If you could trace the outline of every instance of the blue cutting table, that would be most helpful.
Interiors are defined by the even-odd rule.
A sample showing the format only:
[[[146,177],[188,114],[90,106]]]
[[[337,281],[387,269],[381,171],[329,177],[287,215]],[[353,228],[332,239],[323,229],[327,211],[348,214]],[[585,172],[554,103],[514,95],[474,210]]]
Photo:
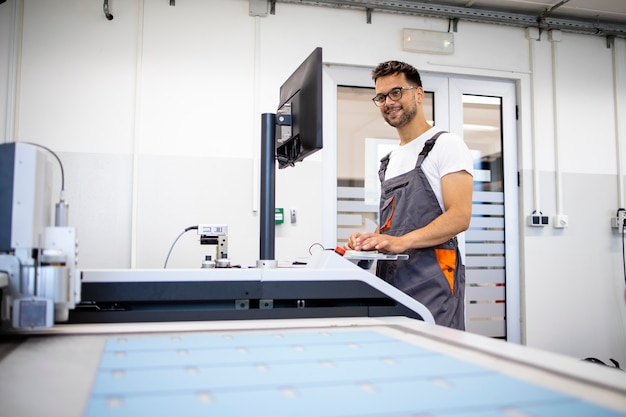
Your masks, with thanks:
[[[537,384],[421,346],[377,329],[330,328],[322,329],[273,330],[264,332],[224,332],[205,334],[142,336],[120,336],[107,339],[84,413],[86,417],[159,416],[271,416],[306,417],[391,416],[395,417],[438,416],[470,417],[617,416],[625,414]]]

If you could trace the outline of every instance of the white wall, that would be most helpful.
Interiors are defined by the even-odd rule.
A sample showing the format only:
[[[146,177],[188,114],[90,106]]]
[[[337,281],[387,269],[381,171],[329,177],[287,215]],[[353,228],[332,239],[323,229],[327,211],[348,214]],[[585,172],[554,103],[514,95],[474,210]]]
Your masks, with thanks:
[[[570,226],[566,229],[524,227],[523,274],[525,340],[528,344],[578,357],[595,356],[623,358],[626,353],[624,298],[624,272],[621,253],[621,238],[610,226],[609,219],[624,203],[618,180],[623,167],[618,171],[618,150],[625,139],[623,127],[617,130],[620,119],[616,118],[615,103],[621,106],[622,121],[626,96],[625,47],[624,40],[620,38],[613,49],[608,49],[604,37],[564,34],[562,41],[552,45],[547,36],[535,43],[534,78],[535,111],[532,115],[535,136],[525,135],[522,182],[523,214],[527,215],[537,207],[550,214],[562,213],[569,216]],[[616,54],[618,86],[614,97],[612,53]],[[556,91],[553,77],[552,68],[556,68]],[[534,146],[535,158],[529,156]]]
[[[415,54],[401,50],[402,27],[447,31],[447,20],[375,13],[369,25],[364,12],[277,3],[275,16],[249,17],[247,0],[184,0],[171,7],[166,0],[111,1],[112,22],[104,18],[101,1],[23,0],[23,19],[19,0],[9,0],[0,7],[0,57],[7,63],[16,49],[20,66],[0,65],[1,121],[7,140],[36,141],[57,151],[66,165],[66,197],[70,204],[70,221],[79,231],[81,268],[160,268],[175,237],[187,226],[202,223],[229,224],[229,252],[234,263],[253,264],[259,255],[258,170],[261,113],[276,111],[279,85],[317,45],[323,48],[325,62],[369,67],[389,58],[409,61],[424,71],[515,80],[518,86],[521,218],[538,206],[552,216],[559,206],[571,221],[567,229],[520,227],[524,343],[576,357],[594,356],[626,362],[626,332],[620,238],[609,228],[609,216],[624,203],[618,175],[623,172],[625,128],[616,124],[612,56],[616,53],[620,116],[626,111],[626,41],[616,38],[614,49],[608,49],[603,37],[564,33],[555,51],[558,71],[556,101],[553,92],[551,44],[544,33],[540,42],[533,42],[534,61],[525,29],[460,21],[453,56]],[[278,171],[276,206],[298,209],[298,223],[276,227],[276,259],[288,261],[308,256],[309,246],[323,241],[324,161],[333,158],[328,147],[292,169]],[[192,232],[178,242],[170,260],[170,267],[196,268],[207,251]],[[17,88],[17,108],[11,107],[10,88]],[[22,33],[21,42],[9,40]]]

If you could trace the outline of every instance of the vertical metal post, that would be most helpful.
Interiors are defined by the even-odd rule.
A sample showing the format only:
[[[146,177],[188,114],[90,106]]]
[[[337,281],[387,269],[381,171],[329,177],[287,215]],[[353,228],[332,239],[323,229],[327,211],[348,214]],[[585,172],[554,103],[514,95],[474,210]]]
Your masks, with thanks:
[[[275,168],[276,164],[275,157],[275,145],[276,115],[272,113],[263,113],[262,118],[261,157],[261,185],[260,198],[261,202],[260,209],[260,260],[274,260],[275,254]]]

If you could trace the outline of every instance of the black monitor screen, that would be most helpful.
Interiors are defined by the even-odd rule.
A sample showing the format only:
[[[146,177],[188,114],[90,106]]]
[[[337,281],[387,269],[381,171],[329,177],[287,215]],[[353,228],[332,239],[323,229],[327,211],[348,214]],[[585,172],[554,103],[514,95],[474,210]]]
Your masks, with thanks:
[[[322,49],[318,47],[312,52],[284,83],[280,89],[280,101],[276,117],[277,121],[276,138],[276,156],[280,169],[292,166],[314,152],[322,148],[323,143],[322,136]]]

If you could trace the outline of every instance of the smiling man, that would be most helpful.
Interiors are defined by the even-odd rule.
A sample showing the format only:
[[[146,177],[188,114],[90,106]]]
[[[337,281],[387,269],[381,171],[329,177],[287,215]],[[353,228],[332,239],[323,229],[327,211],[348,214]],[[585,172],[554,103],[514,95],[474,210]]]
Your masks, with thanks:
[[[399,147],[382,159],[379,174],[381,185],[379,228],[375,233],[353,233],[345,245],[346,249],[409,254],[408,260],[378,261],[376,275],[423,303],[431,311],[437,324],[465,330],[464,306],[465,270],[458,248],[457,235],[468,228],[471,216],[473,181],[473,161],[469,150],[462,138],[430,125],[425,118],[423,108],[424,93],[419,72],[411,65],[397,61],[388,61],[377,65],[372,74],[377,93],[373,100],[385,121],[397,130],[400,140]]]

